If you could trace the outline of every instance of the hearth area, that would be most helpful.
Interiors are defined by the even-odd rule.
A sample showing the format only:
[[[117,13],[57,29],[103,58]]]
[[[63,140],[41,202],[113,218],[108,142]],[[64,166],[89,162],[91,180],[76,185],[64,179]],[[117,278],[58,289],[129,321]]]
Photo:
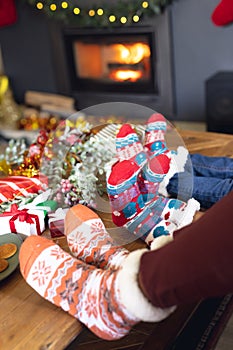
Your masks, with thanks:
[[[126,102],[139,104],[164,113],[168,117],[175,113],[175,106],[173,86],[173,66],[172,43],[170,28],[170,14],[167,10],[165,13],[136,25],[110,28],[82,28],[51,25],[52,44],[54,56],[54,66],[57,78],[58,92],[74,97],[77,109],[83,109],[97,104],[109,102]]]
[[[69,66],[72,90],[81,92],[82,90],[96,92],[100,91],[107,92],[123,92],[127,93],[144,91],[149,92],[157,92],[153,75],[155,54],[152,51],[152,33],[148,32],[138,34],[130,33],[89,33],[89,31],[79,34],[72,30],[65,34],[65,43],[67,55],[70,57]]]

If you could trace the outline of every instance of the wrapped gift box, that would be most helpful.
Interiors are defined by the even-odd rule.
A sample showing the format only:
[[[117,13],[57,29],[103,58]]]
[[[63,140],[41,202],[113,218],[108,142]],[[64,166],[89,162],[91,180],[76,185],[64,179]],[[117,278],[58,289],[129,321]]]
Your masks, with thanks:
[[[64,236],[64,222],[65,216],[69,208],[59,208],[54,212],[52,212],[48,213],[48,224],[50,232],[51,237],[54,238]]]
[[[42,175],[38,176],[32,177],[31,178],[24,176],[13,176],[1,177],[0,180],[0,203],[6,202],[14,199],[14,198],[19,196],[24,197],[28,197],[30,194],[37,193],[41,190],[44,191],[48,184],[48,181],[46,176]]]
[[[0,223],[1,227],[0,234],[13,233],[17,233],[21,234],[25,236],[36,235],[41,235],[45,228],[45,215],[43,210],[24,209],[20,209],[15,205],[13,204],[10,211],[7,211],[1,214],[0,215]]]
[[[46,200],[46,201],[39,203],[36,205],[35,209],[42,210],[44,211],[45,215],[46,215],[51,212],[53,212],[57,209],[58,205],[58,203],[56,201],[52,200]]]
[[[45,216],[50,212],[54,212],[57,208],[58,207],[58,203],[54,200],[47,199],[50,197],[51,191],[52,190],[46,190],[48,191],[43,192],[35,197],[35,198],[27,203],[28,204],[22,205],[18,208],[20,209],[39,210],[43,210]]]

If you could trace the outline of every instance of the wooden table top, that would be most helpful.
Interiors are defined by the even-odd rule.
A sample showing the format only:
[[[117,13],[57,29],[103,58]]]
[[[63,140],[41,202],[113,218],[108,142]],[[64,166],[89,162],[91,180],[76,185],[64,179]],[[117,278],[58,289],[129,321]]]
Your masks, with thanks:
[[[60,309],[40,297],[31,287],[26,284],[17,268],[12,275],[0,282],[0,349],[5,350],[23,350],[27,349],[40,350],[60,350],[65,349],[80,332],[82,328],[81,324],[74,318]],[[179,130],[179,133],[190,153],[198,153],[210,156],[226,156],[233,157],[233,135],[226,135],[222,134]],[[172,319],[177,319],[173,326],[173,330],[170,336],[184,323],[193,308],[189,310],[180,308],[172,315]],[[171,321],[169,318],[158,325],[159,334],[164,334],[169,338],[167,330]],[[144,246],[143,241],[136,241],[131,243],[126,247],[131,250],[137,249]],[[65,237],[57,241],[60,245],[66,249],[66,244]],[[106,216],[102,218],[107,226],[111,224],[110,218]]]

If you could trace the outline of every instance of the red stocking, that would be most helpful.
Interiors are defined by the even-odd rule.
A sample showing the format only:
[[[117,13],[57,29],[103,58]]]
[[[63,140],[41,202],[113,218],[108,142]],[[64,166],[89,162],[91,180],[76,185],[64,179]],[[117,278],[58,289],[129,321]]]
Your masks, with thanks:
[[[0,27],[6,26],[12,24],[16,21],[17,17],[16,13],[15,2],[14,0],[0,0]]]
[[[212,14],[211,18],[214,24],[218,26],[222,26],[230,24],[232,21],[233,23],[233,1],[231,0],[222,0],[217,6],[214,10]]]

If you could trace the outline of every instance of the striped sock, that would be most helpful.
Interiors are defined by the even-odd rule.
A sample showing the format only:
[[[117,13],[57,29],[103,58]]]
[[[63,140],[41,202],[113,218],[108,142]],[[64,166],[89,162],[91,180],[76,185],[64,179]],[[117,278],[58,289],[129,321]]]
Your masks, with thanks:
[[[191,223],[195,214],[200,208],[199,204],[195,199],[191,199],[186,203],[178,199],[173,199],[167,198],[160,196],[156,196],[152,202],[146,205],[144,209],[137,216],[130,220],[125,224],[126,229],[130,232],[143,240],[150,246],[152,242],[162,235],[169,236],[173,236],[173,232],[178,229],[183,227]]]
[[[165,138],[165,134],[167,129],[167,122],[165,118],[162,114],[158,113],[154,113],[148,120],[146,124],[145,136],[144,143],[144,148],[147,154],[149,160],[143,168],[141,173],[139,175],[138,182],[140,190],[143,196],[143,199],[146,204],[154,200],[158,194],[159,186],[168,172],[170,167],[171,156],[170,151],[168,151]]]
[[[124,160],[121,162],[119,162],[113,165],[110,175],[107,180],[107,187],[108,195],[112,211],[112,219],[115,225],[119,226],[123,226],[131,219],[137,215],[143,209],[144,205],[143,199],[139,189],[137,181],[138,175],[141,169],[135,162],[128,160]]]
[[[116,137],[116,146],[117,156],[120,162],[124,160],[129,160],[136,163],[139,167],[141,167],[146,163],[147,159],[147,157],[143,149],[143,147],[139,139],[137,134],[130,124],[124,124],[120,129],[117,134]]]
[[[166,146],[165,135],[167,128],[167,122],[165,118],[162,114],[158,113],[154,113],[148,120],[146,124],[146,127],[144,143],[144,148],[146,151],[149,158],[153,157],[155,154],[159,154],[164,152],[167,148]]]
[[[157,155],[156,155],[151,159],[148,162],[144,167],[140,173],[138,177],[138,185],[142,194],[144,203],[147,204],[156,199],[156,197],[158,194],[160,184],[168,172],[170,168],[170,158],[166,154],[162,153]]]

